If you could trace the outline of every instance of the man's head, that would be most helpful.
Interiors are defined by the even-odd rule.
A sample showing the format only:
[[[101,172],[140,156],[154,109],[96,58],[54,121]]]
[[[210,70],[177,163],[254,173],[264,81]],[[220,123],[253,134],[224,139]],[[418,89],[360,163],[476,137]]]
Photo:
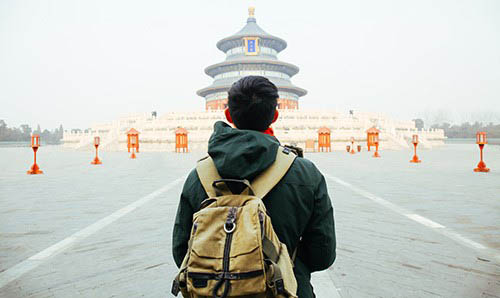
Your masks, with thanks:
[[[265,77],[259,76],[247,76],[234,83],[228,93],[228,108],[225,112],[226,118],[238,128],[251,130],[262,131],[266,130],[278,117],[277,104],[277,100],[279,96],[277,87]]]

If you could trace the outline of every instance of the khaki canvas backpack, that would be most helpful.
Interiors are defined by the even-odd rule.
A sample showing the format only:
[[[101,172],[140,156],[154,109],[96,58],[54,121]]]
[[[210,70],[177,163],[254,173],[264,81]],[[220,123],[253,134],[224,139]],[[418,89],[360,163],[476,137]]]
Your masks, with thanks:
[[[176,297],[180,291],[184,297],[196,298],[201,297],[256,297],[284,297],[297,298],[297,283],[294,275],[292,262],[285,244],[281,243],[273,229],[270,218],[267,214],[262,199],[281,179],[286,173],[296,157],[288,148],[280,147],[277,153],[276,160],[269,168],[254,179],[251,184],[246,180],[222,179],[219,175],[212,159],[208,157],[198,162],[197,173],[209,198],[202,202],[200,210],[194,214],[190,239],[188,243],[188,250],[180,270],[173,283],[172,292]],[[241,194],[232,194],[225,182],[243,183],[246,187]]]

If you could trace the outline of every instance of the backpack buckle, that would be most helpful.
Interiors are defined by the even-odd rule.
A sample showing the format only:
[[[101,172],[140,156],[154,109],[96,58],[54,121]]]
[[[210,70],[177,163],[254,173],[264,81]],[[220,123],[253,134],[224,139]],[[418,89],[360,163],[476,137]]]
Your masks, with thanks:
[[[233,207],[229,210],[228,215],[228,216],[224,225],[224,231],[228,234],[232,233],[235,230],[236,226],[236,215],[237,209],[234,207]]]
[[[232,233],[235,229],[236,228],[236,224],[233,220],[233,222],[226,222],[224,225],[224,231],[228,234]]]
[[[171,292],[174,296],[177,296],[180,291],[180,287],[179,282],[176,278],[173,282]]]
[[[284,283],[283,279],[279,279],[275,281],[275,284],[276,290],[278,294],[282,294],[286,292],[285,291]]]

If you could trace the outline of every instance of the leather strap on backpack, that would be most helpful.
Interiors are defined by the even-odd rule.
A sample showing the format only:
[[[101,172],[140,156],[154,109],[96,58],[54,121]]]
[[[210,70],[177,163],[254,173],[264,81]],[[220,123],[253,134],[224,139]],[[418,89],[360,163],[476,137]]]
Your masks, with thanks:
[[[262,198],[283,178],[294,161],[297,156],[288,148],[280,146],[277,151],[275,162],[267,169],[256,177],[251,183],[251,184],[256,196]],[[209,197],[215,197],[218,195],[217,190],[213,186],[213,182],[219,180],[223,180],[219,174],[211,157],[207,155],[207,157],[199,161],[196,168],[198,176],[202,185]]]
[[[208,156],[198,162],[196,168],[198,176],[202,185],[209,197],[217,197],[216,191],[213,186],[214,181],[222,179],[218,172],[212,159],[210,156]]]
[[[296,156],[289,148],[283,147],[280,146],[277,151],[276,159],[274,163],[267,169],[256,177],[251,183],[252,186],[255,192],[255,195],[263,199],[267,193],[271,191],[285,175],[295,160]]]

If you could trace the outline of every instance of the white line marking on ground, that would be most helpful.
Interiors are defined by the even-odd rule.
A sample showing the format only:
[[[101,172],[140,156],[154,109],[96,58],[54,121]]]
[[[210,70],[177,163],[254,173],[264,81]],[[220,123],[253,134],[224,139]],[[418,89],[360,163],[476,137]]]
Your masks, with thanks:
[[[417,214],[403,214],[407,217],[411,219],[428,227],[433,228],[444,228],[446,227],[442,225],[431,220],[421,216]]]
[[[481,244],[471,240],[455,232],[448,229],[446,230],[444,230],[443,233],[444,234],[448,237],[460,242],[460,241],[467,244],[472,247],[476,248],[478,250],[484,250],[488,249],[488,248]],[[495,257],[499,257],[498,255]]]
[[[480,252],[489,254],[494,258],[496,262],[500,262],[500,252],[492,248],[489,248],[481,244],[469,239],[442,225],[427,218],[411,212],[388,201],[355,186],[341,179],[324,173],[324,176],[335,182],[348,188],[364,197],[369,199],[391,210],[431,229],[461,244]]]
[[[0,288],[1,288],[42,264],[46,260],[68,249],[77,242],[82,240],[101,230],[115,221],[154,199],[163,193],[169,190],[185,179],[179,178],[172,182],[132,203],[118,210],[104,218],[79,231],[55,244],[36,254],[1,273],[0,274]]]

